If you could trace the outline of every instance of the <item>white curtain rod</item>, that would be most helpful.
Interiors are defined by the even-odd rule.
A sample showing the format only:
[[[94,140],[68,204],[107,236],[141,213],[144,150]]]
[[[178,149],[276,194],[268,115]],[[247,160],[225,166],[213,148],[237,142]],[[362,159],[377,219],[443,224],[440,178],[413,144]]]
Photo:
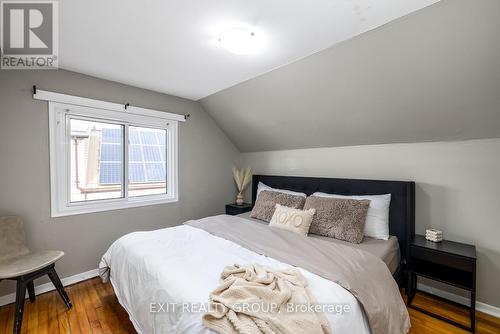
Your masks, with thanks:
[[[33,99],[56,102],[96,108],[136,114],[146,115],[155,117],[184,122],[190,117],[190,114],[183,115],[162,111],[132,106],[128,103],[122,104],[97,100],[75,96],[54,92],[39,90],[35,84],[33,87]]]

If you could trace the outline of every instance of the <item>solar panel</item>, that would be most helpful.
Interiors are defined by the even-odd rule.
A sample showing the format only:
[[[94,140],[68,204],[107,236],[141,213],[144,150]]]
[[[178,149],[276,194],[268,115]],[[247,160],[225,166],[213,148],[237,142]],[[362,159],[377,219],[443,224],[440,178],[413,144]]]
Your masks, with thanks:
[[[163,161],[162,160],[160,153],[160,148],[157,146],[143,146],[144,157],[144,161],[147,162]]]
[[[160,163],[146,163],[145,166],[146,170],[146,174],[148,181],[152,182],[156,181],[157,182],[164,182],[165,180],[165,173],[164,164]]]
[[[139,145],[130,145],[129,148],[129,160],[132,161],[143,161],[142,150],[141,146]]]
[[[166,161],[166,153],[165,146],[162,146],[160,150],[161,160],[162,161]]]
[[[129,182],[134,183],[143,183],[166,182],[166,131],[162,130],[134,127],[129,127]],[[101,132],[100,171],[100,184],[114,184],[121,183],[122,177],[122,129],[103,128]]]
[[[141,163],[130,163],[129,166],[129,176],[130,182],[134,183],[144,182],[146,181],[145,176],[144,169],[144,165],[141,161]]]
[[[101,146],[101,160],[104,161],[114,161],[121,162],[122,148],[120,144],[113,144],[103,143]]]
[[[102,131],[102,142],[105,143],[116,143],[120,144],[122,141],[122,129],[120,128],[103,128]]]
[[[165,145],[166,140],[165,137],[166,134],[165,131],[161,131],[163,132],[158,132],[156,133],[159,145]]]
[[[102,128],[101,133],[100,161],[99,168],[99,178],[100,184],[110,185],[111,184],[120,184],[122,180],[122,155],[123,151],[122,144],[122,127],[117,128]]]
[[[121,163],[111,162],[101,162],[100,165],[100,183],[103,184],[117,184],[121,183],[122,177],[122,167]]]
[[[129,128],[129,138],[130,144],[141,144],[140,133],[139,131],[135,130],[132,129],[134,128]]]
[[[157,137],[156,136],[154,132],[148,131],[141,131],[141,140],[143,145],[158,145]]]

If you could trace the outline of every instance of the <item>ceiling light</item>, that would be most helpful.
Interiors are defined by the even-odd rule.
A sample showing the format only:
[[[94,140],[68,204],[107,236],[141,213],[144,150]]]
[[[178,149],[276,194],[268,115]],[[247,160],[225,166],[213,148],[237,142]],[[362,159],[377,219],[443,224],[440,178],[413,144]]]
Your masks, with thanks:
[[[218,40],[221,46],[230,52],[239,55],[243,55],[252,54],[258,52],[263,46],[263,41],[264,41],[262,33],[258,31],[253,27],[246,25],[238,25],[227,28],[221,33],[219,35]]]

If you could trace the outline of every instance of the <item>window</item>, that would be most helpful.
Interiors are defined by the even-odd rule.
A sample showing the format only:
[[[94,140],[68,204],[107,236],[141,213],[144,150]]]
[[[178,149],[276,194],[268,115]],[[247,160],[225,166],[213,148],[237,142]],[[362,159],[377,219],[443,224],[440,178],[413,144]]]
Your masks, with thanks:
[[[51,170],[51,208],[53,217],[172,202],[177,201],[177,120],[170,120],[160,116],[173,114],[158,112],[142,112],[127,112],[55,102],[49,102]]]

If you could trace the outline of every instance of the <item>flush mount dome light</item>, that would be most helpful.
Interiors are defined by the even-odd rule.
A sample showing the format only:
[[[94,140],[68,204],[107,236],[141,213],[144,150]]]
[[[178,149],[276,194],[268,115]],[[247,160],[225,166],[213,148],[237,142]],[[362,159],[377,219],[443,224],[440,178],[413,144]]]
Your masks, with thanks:
[[[230,52],[239,55],[243,55],[252,54],[258,52],[262,48],[263,44],[262,34],[254,28],[250,26],[242,25],[226,28],[223,32],[219,34],[218,40],[221,46]]]

